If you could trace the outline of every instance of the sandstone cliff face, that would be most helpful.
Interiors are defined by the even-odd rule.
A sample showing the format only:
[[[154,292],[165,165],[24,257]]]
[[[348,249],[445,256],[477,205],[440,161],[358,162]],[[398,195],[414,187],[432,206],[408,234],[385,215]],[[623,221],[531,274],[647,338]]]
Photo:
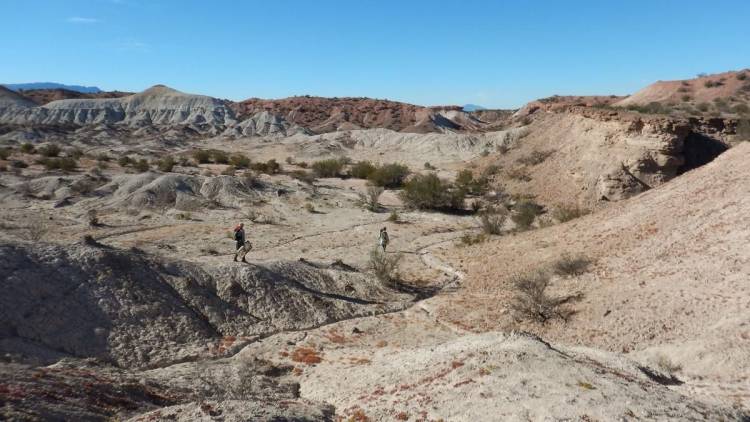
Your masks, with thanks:
[[[539,110],[528,117],[530,124],[523,128],[527,135],[510,143],[508,153],[487,160],[487,164],[497,164],[504,168],[516,169],[522,167],[532,180],[518,182],[508,181],[509,190],[533,194],[546,203],[581,203],[592,206],[601,201],[615,201],[624,199],[667,182],[682,173],[706,163],[725,150],[726,146],[717,140],[697,133],[688,120],[582,106],[566,106],[547,112]],[[550,156],[542,162],[534,165],[522,165],[523,158],[542,150]]]

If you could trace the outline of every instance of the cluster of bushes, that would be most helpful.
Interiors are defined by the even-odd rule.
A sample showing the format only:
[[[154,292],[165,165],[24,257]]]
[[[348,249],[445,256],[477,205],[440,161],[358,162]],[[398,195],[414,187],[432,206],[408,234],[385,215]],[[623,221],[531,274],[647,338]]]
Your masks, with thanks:
[[[708,80],[704,82],[704,86],[707,88],[712,88],[722,86],[725,84],[721,81],[716,81]]]
[[[532,201],[519,201],[513,208],[513,212],[511,216],[512,221],[515,223],[518,230],[528,230],[533,224],[537,216],[541,214],[543,210],[542,206]]]
[[[250,164],[250,168],[255,171],[261,173],[272,175],[277,174],[281,172],[281,166],[275,159],[271,159],[263,163],[261,162]]]
[[[352,177],[359,179],[367,179],[378,169],[375,165],[368,161],[359,161],[351,166],[349,172]]]
[[[241,168],[236,162],[248,162],[245,166],[249,165],[249,160],[241,154],[235,154],[232,158],[224,151],[214,149],[206,150],[199,149],[192,152],[193,159],[199,164],[215,163],[216,164],[231,164]],[[233,164],[230,160],[234,158],[235,162]]]
[[[441,179],[433,173],[415,175],[405,183],[400,197],[406,206],[414,209],[427,210],[435,210],[452,211],[459,210],[464,208],[465,191],[457,187],[451,183]]]
[[[139,172],[147,172],[150,168],[148,161],[145,159],[134,160],[128,156],[121,156],[118,160],[118,164],[122,167],[131,167]],[[169,170],[171,172],[171,166]]]
[[[11,155],[13,151],[12,148],[8,147],[4,148],[0,148],[0,159],[5,160],[7,160]]]
[[[77,167],[77,162],[74,158],[70,157],[46,157],[46,156],[36,161],[41,164],[48,170],[53,170],[74,171]]]

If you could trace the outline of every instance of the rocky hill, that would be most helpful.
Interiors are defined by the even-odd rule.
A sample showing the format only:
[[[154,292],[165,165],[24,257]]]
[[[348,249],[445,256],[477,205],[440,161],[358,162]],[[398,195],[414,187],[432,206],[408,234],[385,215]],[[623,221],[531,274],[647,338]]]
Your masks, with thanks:
[[[237,103],[232,106],[240,118],[260,112],[266,111],[306,128],[315,133],[323,133],[341,130],[377,128],[384,128],[396,131],[421,133],[455,131],[476,131],[482,129],[484,123],[471,114],[465,112],[459,106],[437,107],[426,107],[393,101],[364,98],[331,98],[302,96],[276,100],[250,99]]]
[[[722,116],[750,116],[750,69],[733,71],[710,75],[702,75],[694,79],[667,81],[658,81],[627,97],[613,104],[618,107],[639,108],[652,112],[668,112],[686,115],[697,115],[708,114]]]
[[[118,98],[133,95],[133,93],[117,91],[110,91],[112,92],[102,91],[93,93],[83,92],[60,88],[54,89],[22,89],[17,92],[32,101],[38,105],[44,105],[53,101],[69,99],[85,99],[108,98]]]

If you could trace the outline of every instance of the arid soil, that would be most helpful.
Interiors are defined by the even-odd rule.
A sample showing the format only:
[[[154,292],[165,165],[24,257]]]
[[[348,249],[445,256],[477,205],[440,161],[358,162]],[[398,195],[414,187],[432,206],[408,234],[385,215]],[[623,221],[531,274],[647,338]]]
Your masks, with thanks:
[[[15,420],[361,420],[747,420],[750,414],[750,292],[746,283],[750,268],[748,143],[732,146],[697,129],[684,119],[573,105],[515,116],[485,110],[470,116],[484,122],[478,130],[408,133],[417,120],[393,114],[407,106],[360,99],[295,99],[250,102],[239,112],[219,100],[158,88],[134,96],[114,99],[64,100],[41,110],[11,93],[0,96],[0,118],[15,119],[0,136],[0,180],[0,405],[0,418]],[[399,187],[385,188],[374,208],[365,206],[368,182],[345,174],[361,159],[377,164],[402,163],[414,175],[434,173],[451,182],[465,169],[485,182],[481,192],[470,192],[460,209],[432,211],[407,207]],[[546,275],[545,303],[557,302],[554,314],[519,312],[520,280],[532,273]],[[385,278],[376,274],[371,256],[383,226],[391,233],[386,258],[398,259],[397,272]],[[242,221],[253,247],[245,263],[233,261],[232,228]],[[339,177],[324,177],[313,172],[315,162],[335,158],[344,163]],[[492,209],[505,214],[495,234],[486,231],[482,213]],[[421,108],[433,123],[457,110]],[[54,168],[49,159],[76,157],[75,169]],[[29,123],[29,119],[69,119],[68,126]],[[522,225],[523,204],[536,210],[528,226]],[[79,104],[99,106],[82,116]],[[49,144],[62,146],[54,158]]]

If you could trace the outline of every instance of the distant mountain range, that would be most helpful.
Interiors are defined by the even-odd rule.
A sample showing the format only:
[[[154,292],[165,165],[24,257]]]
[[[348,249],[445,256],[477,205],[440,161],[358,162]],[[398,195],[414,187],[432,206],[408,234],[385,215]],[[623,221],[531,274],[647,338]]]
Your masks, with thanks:
[[[482,110],[486,110],[486,108],[475,104],[467,104],[463,106],[463,111],[468,112],[470,112]]]
[[[64,89],[84,93],[99,93],[103,91],[99,88],[94,86],[89,87],[77,85],[68,85],[51,82],[36,82],[34,83],[8,84],[2,84],[7,88],[13,91],[26,90],[49,89]]]

